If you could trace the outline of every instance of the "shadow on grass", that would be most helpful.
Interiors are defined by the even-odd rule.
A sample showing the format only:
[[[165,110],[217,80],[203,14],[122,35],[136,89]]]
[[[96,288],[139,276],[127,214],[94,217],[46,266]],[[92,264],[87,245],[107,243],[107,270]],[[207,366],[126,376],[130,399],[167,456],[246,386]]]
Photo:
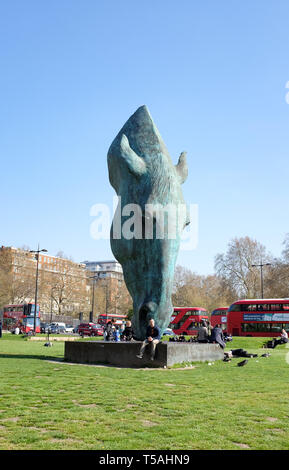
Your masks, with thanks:
[[[64,362],[64,359],[62,358],[58,358],[54,356],[44,355],[20,354],[0,354],[0,359],[25,359],[44,360],[48,360],[56,362]]]

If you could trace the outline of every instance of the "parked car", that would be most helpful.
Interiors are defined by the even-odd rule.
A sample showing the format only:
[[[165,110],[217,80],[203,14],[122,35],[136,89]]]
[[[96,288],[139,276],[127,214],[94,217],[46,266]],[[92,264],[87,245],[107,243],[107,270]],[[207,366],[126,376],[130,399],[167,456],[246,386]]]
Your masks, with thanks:
[[[104,330],[102,326],[101,325],[97,325],[96,324],[95,329],[97,332],[97,336],[103,336]]]
[[[175,334],[172,329],[168,328],[163,332],[164,337],[165,336],[175,336]]]
[[[54,324],[50,325],[49,329],[49,333],[55,334],[66,333],[65,327]]]
[[[43,333],[47,333],[49,328],[50,324],[45,322],[41,322],[40,325],[40,332]]]
[[[50,324],[53,326],[57,326],[61,327],[65,329],[66,328],[66,324],[63,322],[57,322],[55,321]]]
[[[74,328],[73,325],[66,325],[65,329],[66,333],[73,333]]]
[[[103,328],[100,326],[93,323],[81,323],[78,328],[78,332],[80,336],[102,336],[103,334]]]

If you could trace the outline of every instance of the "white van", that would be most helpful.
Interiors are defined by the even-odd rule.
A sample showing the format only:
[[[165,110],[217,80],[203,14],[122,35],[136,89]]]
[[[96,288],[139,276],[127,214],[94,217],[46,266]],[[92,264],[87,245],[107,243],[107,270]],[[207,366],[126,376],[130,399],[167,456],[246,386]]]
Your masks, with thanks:
[[[63,322],[55,322],[51,323],[51,326],[57,326],[62,327],[66,329],[66,324]]]

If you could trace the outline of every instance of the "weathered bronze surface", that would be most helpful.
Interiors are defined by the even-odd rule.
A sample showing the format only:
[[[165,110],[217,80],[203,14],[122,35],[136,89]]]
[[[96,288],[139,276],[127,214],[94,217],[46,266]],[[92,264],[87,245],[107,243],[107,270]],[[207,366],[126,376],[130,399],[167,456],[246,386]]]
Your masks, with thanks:
[[[179,249],[182,230],[189,222],[181,187],[187,176],[186,153],[181,154],[177,165],[173,164],[167,149],[154,123],[146,106],[141,106],[127,121],[111,144],[108,153],[109,180],[119,197],[119,203],[115,213],[111,231],[111,248],[116,259],[121,263],[127,287],[132,297],[134,310],[133,327],[137,339],[144,339],[149,319],[153,318],[162,331],[168,326],[173,310],[171,299],[176,259]]]

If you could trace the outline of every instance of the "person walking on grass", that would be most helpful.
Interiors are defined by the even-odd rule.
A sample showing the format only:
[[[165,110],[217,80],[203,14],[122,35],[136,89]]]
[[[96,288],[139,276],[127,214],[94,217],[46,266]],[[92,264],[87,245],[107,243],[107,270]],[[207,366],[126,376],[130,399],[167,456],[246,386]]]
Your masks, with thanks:
[[[146,334],[146,338],[143,342],[141,346],[139,354],[136,356],[140,359],[144,358],[143,357],[144,352],[145,348],[149,345],[151,348],[151,355],[150,360],[153,361],[155,357],[155,354],[156,346],[159,342],[161,338],[161,335],[159,327],[155,324],[155,320],[150,318],[149,325],[147,328]]]

